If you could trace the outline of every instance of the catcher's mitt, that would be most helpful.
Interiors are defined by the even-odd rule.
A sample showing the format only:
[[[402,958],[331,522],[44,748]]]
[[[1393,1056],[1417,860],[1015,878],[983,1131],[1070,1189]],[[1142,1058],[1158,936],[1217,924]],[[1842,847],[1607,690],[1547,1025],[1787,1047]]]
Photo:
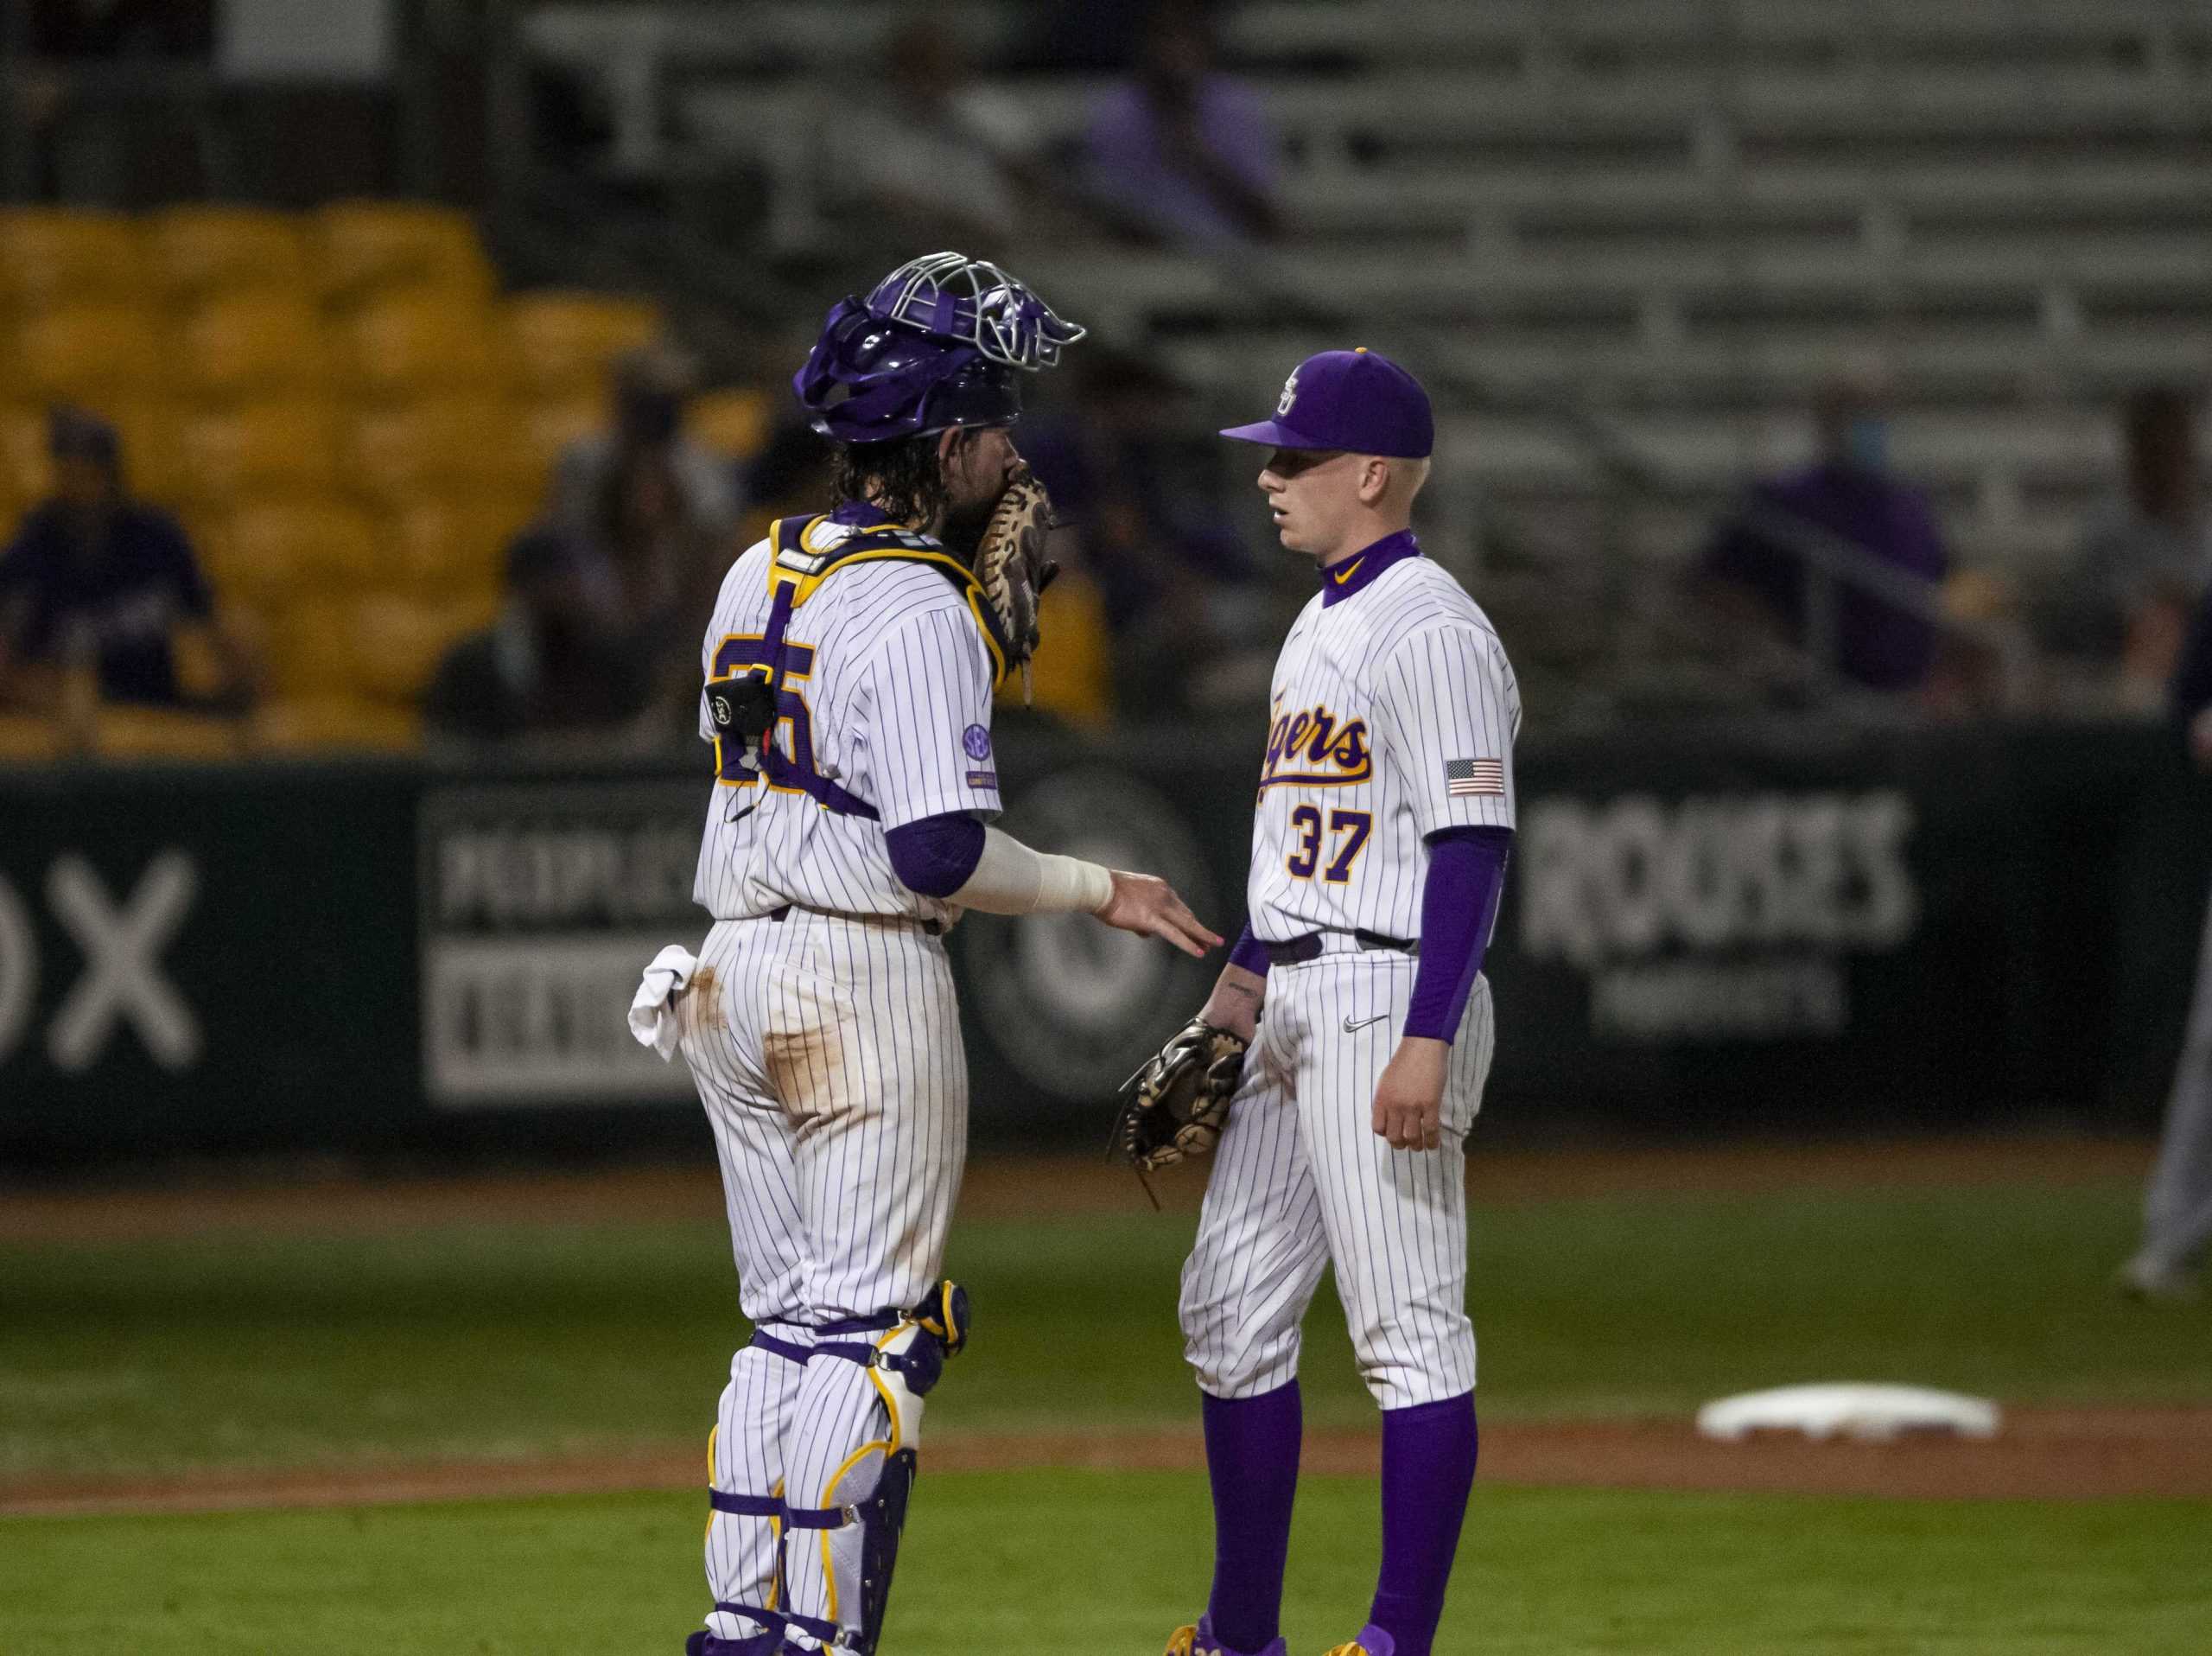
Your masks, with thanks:
[[[980,537],[973,566],[1014,653],[1010,664],[1020,667],[1026,702],[1030,691],[1030,660],[1040,641],[1039,598],[1058,572],[1058,565],[1046,556],[1046,534],[1054,525],[1052,506],[1046,490],[1025,465],[1020,465],[995,506]]]
[[[1125,1099],[1116,1126],[1115,1148],[1142,1173],[1210,1153],[1220,1136],[1248,1050],[1247,1041],[1226,1029],[1194,1017],[1124,1085]]]

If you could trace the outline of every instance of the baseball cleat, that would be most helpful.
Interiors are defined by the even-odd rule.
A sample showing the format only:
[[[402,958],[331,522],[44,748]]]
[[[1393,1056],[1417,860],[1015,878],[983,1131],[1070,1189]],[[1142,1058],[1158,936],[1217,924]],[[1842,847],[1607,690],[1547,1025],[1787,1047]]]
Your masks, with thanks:
[[[1332,1648],[1325,1656],[1395,1656],[1395,1639],[1379,1627],[1370,1624],[1363,1628],[1356,1640]]]
[[[2114,1288],[2126,1296],[2141,1301],[2171,1303],[2193,1303],[2202,1296],[2202,1288],[2195,1273],[2185,1267],[2171,1264],[2146,1252],[2135,1255],[2124,1264],[2114,1275]]]
[[[1181,1627],[1172,1635],[1165,1656],[1245,1656],[1223,1644],[1215,1637],[1206,1619],[1203,1616],[1198,1624]],[[1287,1656],[1287,1643],[1280,1635],[1254,1656]]]

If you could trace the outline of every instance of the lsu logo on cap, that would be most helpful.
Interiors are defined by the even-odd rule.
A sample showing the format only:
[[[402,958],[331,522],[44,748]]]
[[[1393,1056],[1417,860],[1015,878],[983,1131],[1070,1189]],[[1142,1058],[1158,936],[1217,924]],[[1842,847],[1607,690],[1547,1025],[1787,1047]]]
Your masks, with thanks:
[[[1297,374],[1294,370],[1287,379],[1281,394],[1274,411],[1275,417],[1279,419],[1287,417],[1290,412],[1294,404],[1298,388]]]

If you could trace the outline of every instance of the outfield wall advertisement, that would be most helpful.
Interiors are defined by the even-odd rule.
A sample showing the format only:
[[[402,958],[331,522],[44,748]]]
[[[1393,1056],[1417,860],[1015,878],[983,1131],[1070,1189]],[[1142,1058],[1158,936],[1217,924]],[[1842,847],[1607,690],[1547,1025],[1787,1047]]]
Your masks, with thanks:
[[[1501,1128],[1606,1124],[1652,1131],[1951,1127],[2023,1116],[2139,1126],[2153,1118],[2187,993],[2212,846],[2212,809],[2157,732],[2139,729],[1830,734],[1752,729],[1524,747],[1517,773],[1521,828],[1491,963],[1502,1032],[1489,1105]],[[640,968],[664,942],[697,943],[708,922],[690,899],[705,787],[695,774],[459,774],[401,765],[0,774],[0,1156],[36,1160],[265,1150],[704,1144],[687,1075],[632,1042],[623,1018]],[[1078,918],[968,918],[951,933],[979,1137],[1004,1143],[1103,1140],[1115,1089],[1147,1052],[1197,1006],[1213,969]],[[1166,875],[1217,927],[1240,922],[1255,768],[1213,733],[1175,733],[1104,747],[1015,729],[1001,738],[1009,829],[1039,844]]]

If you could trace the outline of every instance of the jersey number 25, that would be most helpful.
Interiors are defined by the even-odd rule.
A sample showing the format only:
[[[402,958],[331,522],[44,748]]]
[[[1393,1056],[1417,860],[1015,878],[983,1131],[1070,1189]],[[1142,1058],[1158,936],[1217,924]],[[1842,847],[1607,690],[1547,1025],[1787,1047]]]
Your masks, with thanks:
[[[1367,842],[1373,824],[1371,812],[1336,809],[1327,814],[1326,832],[1334,839],[1333,852],[1321,875],[1326,883],[1347,882],[1356,860]],[[1324,831],[1323,814],[1318,806],[1302,804],[1293,810],[1289,821],[1298,841],[1286,861],[1287,871],[1298,879],[1310,880],[1321,865]]]

